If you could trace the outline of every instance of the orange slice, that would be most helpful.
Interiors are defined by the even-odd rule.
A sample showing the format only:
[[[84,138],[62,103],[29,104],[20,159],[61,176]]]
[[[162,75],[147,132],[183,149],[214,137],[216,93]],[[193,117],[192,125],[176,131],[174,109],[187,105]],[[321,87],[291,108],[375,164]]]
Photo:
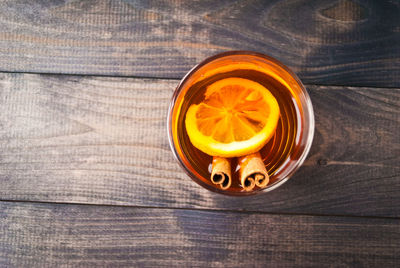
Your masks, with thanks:
[[[207,88],[205,95],[205,99],[199,104],[192,104],[189,108],[186,114],[185,124],[188,135],[191,142],[195,147],[207,154],[212,156],[231,157],[238,157],[259,151],[268,141],[274,135],[280,113],[278,104],[274,96],[265,87],[258,83],[247,79],[233,77],[216,81]]]

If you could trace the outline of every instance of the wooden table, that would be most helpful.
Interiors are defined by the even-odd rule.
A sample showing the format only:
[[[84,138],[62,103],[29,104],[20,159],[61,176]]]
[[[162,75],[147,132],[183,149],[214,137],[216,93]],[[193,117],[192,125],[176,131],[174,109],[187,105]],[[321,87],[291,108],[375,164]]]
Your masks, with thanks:
[[[279,1],[246,0],[238,1],[154,1],[138,0],[36,1],[1,1],[0,9],[0,267],[116,267],[120,266],[283,267],[400,267],[400,1],[311,1],[307,0]],[[174,89],[185,73],[204,58],[223,51],[239,49],[258,51],[275,57],[294,70],[305,84],[313,102],[316,120],[316,133],[311,151],[303,167],[286,184],[270,193],[244,198],[229,197],[209,192],[191,181],[179,167],[169,148],[166,131],[167,108]]]

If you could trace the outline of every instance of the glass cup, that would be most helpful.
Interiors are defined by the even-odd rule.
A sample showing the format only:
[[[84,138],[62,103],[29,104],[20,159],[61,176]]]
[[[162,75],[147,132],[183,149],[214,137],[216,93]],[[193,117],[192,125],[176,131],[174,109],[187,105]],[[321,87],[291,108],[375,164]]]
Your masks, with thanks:
[[[289,179],[304,161],[310,149],[314,133],[314,117],[312,104],[309,96],[305,88],[297,76],[287,67],[274,58],[259,53],[247,51],[231,51],[218,54],[208,58],[196,66],[185,75],[178,85],[172,97],[168,113],[167,124],[169,143],[174,156],[192,180],[209,190],[224,194],[239,196],[267,192],[277,188]],[[186,133],[184,120],[186,111],[191,104],[196,102],[196,95],[208,81],[214,81],[228,77],[239,77],[249,79],[264,85],[275,97],[280,107],[281,113],[276,132],[274,136],[264,147],[260,152],[270,178],[269,184],[264,188],[256,189],[252,191],[244,191],[238,186],[224,191],[210,181],[212,157],[204,154],[191,145]],[[234,164],[232,169],[234,177],[238,167]]]

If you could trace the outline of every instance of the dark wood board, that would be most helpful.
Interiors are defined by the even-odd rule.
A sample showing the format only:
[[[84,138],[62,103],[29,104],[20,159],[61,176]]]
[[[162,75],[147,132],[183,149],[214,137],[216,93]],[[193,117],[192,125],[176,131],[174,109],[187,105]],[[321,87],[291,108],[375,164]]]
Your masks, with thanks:
[[[132,267],[252,267],[319,267],[323,266],[336,267],[396,267],[400,260],[400,236],[399,219],[385,219],[320,216],[270,215],[266,214],[184,210],[180,209],[161,209],[95,206],[16,203],[0,202],[0,267],[9,267]]]
[[[280,188],[270,193],[244,198],[234,198],[211,193],[192,182],[175,161],[169,147],[166,132],[166,120],[167,110],[172,93],[178,81],[170,80],[23,74],[4,74],[0,75],[0,200],[13,200],[168,207],[203,208],[312,214],[400,217],[400,170],[399,163],[400,89],[307,86],[314,105],[316,120],[316,135],[310,154],[304,165],[293,178]]]
[[[180,78],[196,64],[208,56],[227,50],[250,50],[265,53],[277,58],[290,67],[308,84],[389,87],[400,87],[400,2],[391,0],[380,1],[360,0],[356,1],[346,0],[333,1],[329,0],[274,1],[253,0],[231,1],[158,1],[134,0],[46,1],[34,0],[22,2],[16,1],[1,1],[0,6],[0,70],[18,72],[82,74],[169,78]]]

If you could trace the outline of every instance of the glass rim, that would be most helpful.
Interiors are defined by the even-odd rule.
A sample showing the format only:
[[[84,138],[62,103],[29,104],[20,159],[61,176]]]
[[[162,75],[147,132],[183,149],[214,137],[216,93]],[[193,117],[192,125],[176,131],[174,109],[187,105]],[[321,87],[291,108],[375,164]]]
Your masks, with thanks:
[[[174,156],[174,157],[185,172],[193,181],[210,191],[229,196],[249,196],[268,192],[277,188],[286,182],[303,164],[311,148],[315,130],[315,121],[313,107],[310,97],[304,85],[295,73],[288,67],[275,58],[258,52],[243,50],[235,50],[233,51],[228,51],[216,54],[205,59],[196,65],[185,74],[176,87],[170,101],[167,117],[167,132],[169,145]],[[305,134],[305,146],[298,159],[294,165],[277,181],[263,189],[257,191],[243,192],[231,192],[213,187],[211,187],[200,179],[190,171],[176,151],[175,144],[173,140],[172,121],[172,115],[177,98],[183,89],[182,87],[193,74],[205,65],[213,61],[221,58],[235,55],[240,56],[253,56],[261,58],[271,62],[277,65],[288,73],[296,82],[299,86],[304,97],[303,101],[305,102],[304,109],[304,116],[308,121],[308,130]]]

